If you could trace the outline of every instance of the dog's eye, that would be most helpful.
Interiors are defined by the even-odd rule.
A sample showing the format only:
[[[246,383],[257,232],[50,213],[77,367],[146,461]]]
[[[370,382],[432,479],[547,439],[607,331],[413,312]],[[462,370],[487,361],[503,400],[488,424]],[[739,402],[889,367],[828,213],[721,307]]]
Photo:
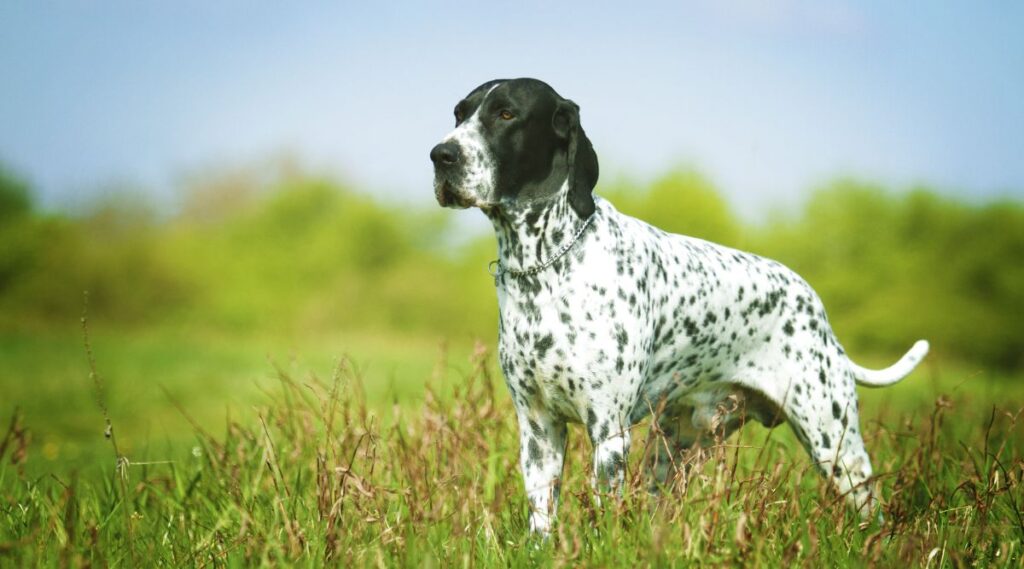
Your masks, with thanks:
[[[514,115],[508,110],[504,110],[500,111],[499,116],[502,120],[510,120],[514,118]]]
[[[457,123],[462,121],[464,117],[464,115],[461,110],[456,109],[454,112],[454,115]]]

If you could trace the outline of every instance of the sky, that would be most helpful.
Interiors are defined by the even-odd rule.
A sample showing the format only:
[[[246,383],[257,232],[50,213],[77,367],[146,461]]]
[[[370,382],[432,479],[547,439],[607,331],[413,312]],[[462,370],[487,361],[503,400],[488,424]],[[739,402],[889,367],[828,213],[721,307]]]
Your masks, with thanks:
[[[78,203],[113,186],[135,187],[172,208],[188,175],[222,167],[243,166],[285,154],[381,197],[427,203],[433,199],[428,151],[453,127],[452,108],[461,97],[490,78],[538,77],[580,105],[583,124],[600,157],[603,180],[651,180],[675,167],[695,167],[710,178],[741,214],[755,215],[773,205],[795,203],[811,188],[839,175],[852,175],[900,188],[923,182],[965,199],[1024,198],[1024,3],[1012,1],[928,2],[751,1],[637,3],[567,2],[430,3],[376,2],[71,2],[7,0],[0,5],[0,162],[30,181],[44,204],[55,207]]]

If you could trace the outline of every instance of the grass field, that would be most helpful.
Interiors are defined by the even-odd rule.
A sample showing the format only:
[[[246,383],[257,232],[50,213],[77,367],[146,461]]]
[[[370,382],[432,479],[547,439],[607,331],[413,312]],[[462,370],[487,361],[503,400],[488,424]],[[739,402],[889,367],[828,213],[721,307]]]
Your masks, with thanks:
[[[685,457],[691,468],[658,498],[649,495],[641,463],[658,441],[641,425],[635,434],[628,483],[621,500],[606,496],[598,507],[588,483],[589,448],[581,429],[572,429],[558,526],[549,541],[532,540],[526,532],[527,507],[518,472],[516,425],[505,388],[486,349],[466,340],[445,348],[435,339],[361,336],[309,339],[192,337],[167,331],[144,334],[90,334],[92,350],[115,437],[104,438],[104,420],[81,335],[70,329],[61,334],[6,335],[0,342],[4,411],[12,413],[0,440],[0,565],[220,566],[248,564],[450,566],[694,565],[915,566],[1020,565],[1024,535],[1024,430],[1019,423],[1024,394],[1020,380],[944,363],[938,357],[895,388],[861,392],[863,428],[885,501],[885,525],[862,529],[836,496],[829,494],[787,426],[769,430],[750,424],[736,437]]]

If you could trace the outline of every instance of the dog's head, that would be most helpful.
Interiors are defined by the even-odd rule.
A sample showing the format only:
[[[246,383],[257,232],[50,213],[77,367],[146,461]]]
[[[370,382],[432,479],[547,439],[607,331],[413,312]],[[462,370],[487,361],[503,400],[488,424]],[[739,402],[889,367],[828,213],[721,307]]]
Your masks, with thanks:
[[[430,156],[435,168],[435,195],[441,206],[461,208],[476,207],[488,210],[551,197],[565,190],[572,209],[582,218],[590,217],[595,207],[592,192],[598,178],[598,163],[596,155],[580,124],[579,107],[571,101],[560,96],[547,84],[535,79],[491,80],[478,87],[455,106],[456,128],[431,150]]]

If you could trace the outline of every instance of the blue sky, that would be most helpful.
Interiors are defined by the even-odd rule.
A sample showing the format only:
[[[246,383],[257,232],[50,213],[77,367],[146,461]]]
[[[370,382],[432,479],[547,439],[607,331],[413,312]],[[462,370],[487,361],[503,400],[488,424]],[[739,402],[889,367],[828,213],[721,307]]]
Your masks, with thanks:
[[[769,205],[794,202],[812,186],[836,175],[852,174],[898,186],[925,182],[973,199],[1024,195],[1024,4],[1018,2],[775,2],[571,3],[362,3],[132,2],[46,2],[10,0],[0,4],[0,160],[32,181],[48,205],[74,204],[114,183],[138,186],[173,205],[183,175],[219,165],[244,164],[286,152],[378,194],[428,203],[432,198],[429,148],[451,128],[453,103],[478,84],[495,77],[535,76],[581,105],[583,123],[600,156],[604,178],[650,179],[677,165],[694,165],[713,179],[742,213],[755,215]]]

